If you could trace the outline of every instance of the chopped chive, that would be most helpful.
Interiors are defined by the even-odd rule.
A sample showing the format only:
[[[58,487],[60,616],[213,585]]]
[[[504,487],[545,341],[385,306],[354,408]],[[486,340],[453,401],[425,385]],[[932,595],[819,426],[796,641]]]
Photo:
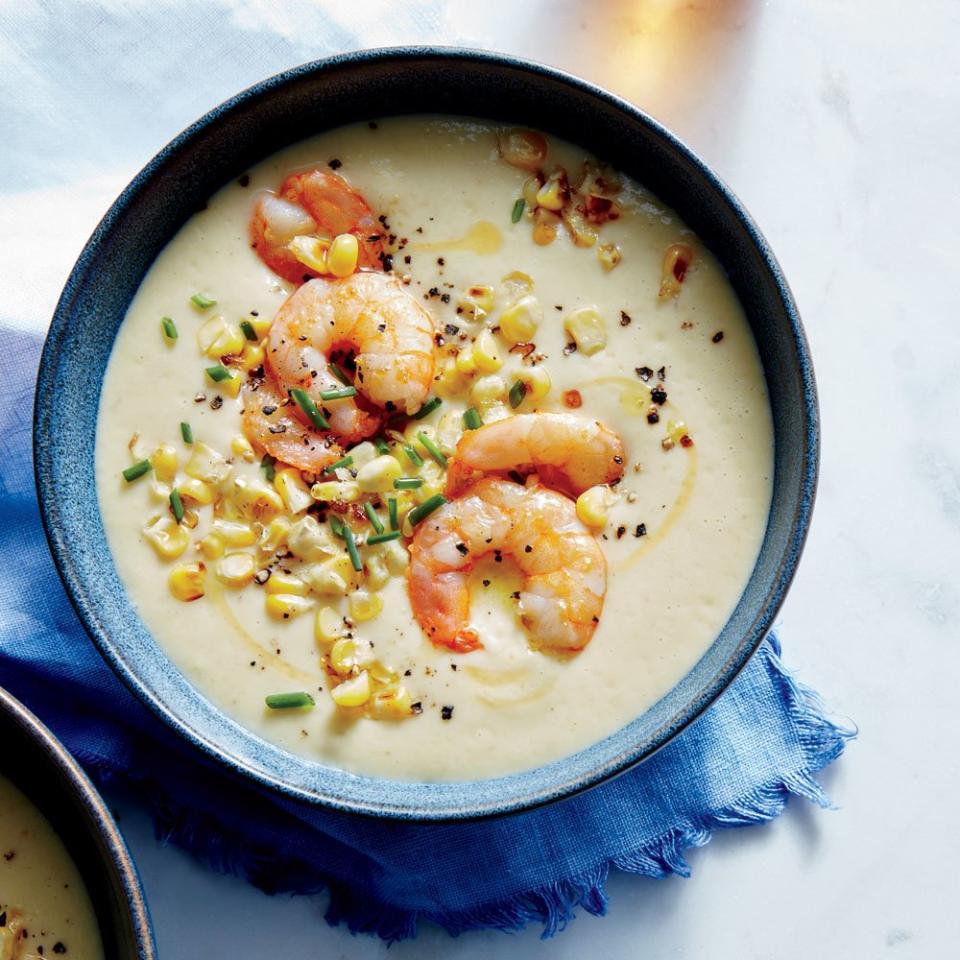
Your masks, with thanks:
[[[291,692],[269,695],[265,697],[266,706],[271,709],[284,709],[303,708],[307,707],[311,708],[316,705],[313,698],[308,692]]]
[[[441,494],[436,494],[414,508],[409,512],[408,516],[411,526],[415,526],[424,519],[431,513],[447,502],[446,497]]]
[[[331,515],[329,521],[332,532],[339,538],[344,539],[346,534],[344,532],[346,528],[342,520],[337,515]]]
[[[417,433],[417,438],[434,460],[443,468],[447,468],[447,460],[445,456],[434,441],[423,432]]]
[[[265,454],[261,461],[260,466],[264,471],[266,479],[270,482],[273,482],[275,478],[275,458],[269,454]]]
[[[373,443],[379,455],[389,454],[390,450],[389,446],[384,438],[378,436],[373,439]]]
[[[344,384],[348,386],[351,385],[351,381],[345,372],[335,363],[328,361],[328,368],[333,375]]]
[[[216,305],[217,301],[208,297],[201,293],[195,293],[190,299],[192,304],[201,310],[206,310]]]
[[[421,486],[424,482],[422,477],[403,477],[395,480],[393,485],[395,489],[401,490],[406,489],[415,489]]]
[[[442,404],[441,398],[435,397],[428,401],[413,415],[413,419],[419,420],[425,418]]]
[[[188,422],[181,422],[180,427],[181,435],[184,443],[188,444],[192,444],[194,439],[193,437],[192,428]]]
[[[257,334],[251,322],[245,319],[240,322],[240,327],[247,340],[255,342],[259,339]]]
[[[306,415],[314,427],[321,430],[330,430],[330,424],[319,410],[314,402],[304,390],[300,388],[295,388],[290,391],[291,395],[297,404]]]
[[[518,198],[514,204],[511,213],[511,223],[518,223],[522,216],[525,208],[525,200],[522,198]]]
[[[526,394],[526,386],[524,382],[518,379],[514,382],[509,391],[508,398],[511,408],[516,409],[522,402]]]
[[[391,530],[395,531],[399,531],[398,503],[396,498],[392,497],[388,499],[388,513],[390,522]]]
[[[206,372],[212,381],[219,383],[228,380],[232,380],[235,374],[221,363],[211,367],[206,368]]]
[[[466,430],[474,430],[479,428],[483,425],[483,421],[479,413],[475,408],[471,407],[464,412],[462,418],[463,425]]]
[[[348,386],[343,388],[326,391],[322,391],[320,395],[321,399],[325,401],[332,400],[341,399],[355,396],[357,392],[356,388],[352,386]]]
[[[422,458],[410,444],[402,444],[403,449],[407,456],[415,466],[419,467],[423,466],[424,462]]]
[[[369,545],[374,545],[398,539],[401,535],[400,530],[392,530],[392,531],[381,533],[367,538],[366,543]]]
[[[165,337],[169,340],[176,340],[178,337],[178,330],[172,318],[168,316],[161,317],[162,330]]]
[[[351,560],[353,567],[356,572],[362,572],[363,566],[360,558],[355,539],[352,529],[347,525],[343,525],[343,535],[346,542],[347,550]]]
[[[173,489],[169,496],[169,500],[173,515],[178,523],[182,521],[184,516],[184,508],[181,497],[177,489]]]
[[[151,469],[151,465],[149,460],[142,460],[123,470],[122,474],[126,482],[131,482],[141,477]]]
[[[368,500],[364,505],[363,509],[371,524],[378,535],[384,532],[384,526],[371,503]]]
[[[348,455],[326,466],[322,472],[325,474],[334,472],[336,469],[349,467],[353,462],[353,457]]]

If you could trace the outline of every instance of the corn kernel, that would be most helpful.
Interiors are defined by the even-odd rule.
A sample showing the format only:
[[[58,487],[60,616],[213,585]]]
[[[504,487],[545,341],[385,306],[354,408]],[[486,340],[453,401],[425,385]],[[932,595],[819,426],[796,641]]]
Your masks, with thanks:
[[[198,541],[197,547],[207,560],[213,560],[222,556],[225,550],[225,544],[223,539],[218,533],[210,532]]]
[[[252,462],[255,458],[255,453],[253,447],[244,435],[236,435],[231,440],[231,452],[236,456],[240,457],[248,462]]]
[[[310,490],[311,497],[315,500],[326,502],[352,503],[358,500],[360,496],[360,487],[356,481],[322,481],[314,484]]]
[[[191,602],[204,596],[205,590],[205,567],[203,563],[193,563],[179,564],[171,571],[168,581],[169,588],[174,597],[183,602]]]
[[[355,480],[359,490],[366,493],[375,492],[386,492],[392,490],[394,481],[403,475],[403,468],[396,458],[389,454],[385,454],[377,457],[359,469]],[[418,426],[420,421],[414,421]]]
[[[464,431],[462,415],[459,411],[447,411],[438,422],[436,430],[436,442],[443,453],[449,456],[453,454],[458,442]]]
[[[377,449],[370,441],[364,441],[349,449],[349,453],[353,460],[352,467],[357,470],[374,460],[377,455]]]
[[[485,424],[493,423],[513,416],[513,412],[504,402],[496,402],[490,404],[483,409],[483,419]]]
[[[351,594],[348,600],[351,617],[359,623],[373,619],[379,615],[383,608],[383,600],[380,594],[375,592],[371,593],[364,590],[358,590]]]
[[[264,349],[260,344],[254,343],[248,341],[244,347],[243,351],[240,357],[240,366],[243,370],[248,372],[262,365],[265,360],[265,353]]]
[[[502,367],[503,361],[499,348],[493,335],[489,329],[485,329],[480,332],[473,345],[472,352],[475,365],[482,373],[494,373]]]
[[[351,639],[345,637],[335,641],[329,656],[329,663],[333,670],[342,676],[348,675],[357,664],[358,659],[356,643]]]
[[[332,644],[343,637],[345,631],[345,627],[342,616],[332,607],[323,605],[317,612],[315,623],[315,637],[318,644],[323,645]]]
[[[562,221],[558,215],[542,207],[538,207],[535,211],[533,218],[534,222],[533,237],[534,242],[539,245],[549,245],[556,239],[558,226]]]
[[[579,351],[589,357],[605,347],[607,340],[605,324],[603,319],[596,307],[590,306],[577,309],[566,318],[564,322],[565,329],[575,342]]]
[[[291,522],[285,516],[276,516],[270,520],[268,524],[262,527],[258,539],[258,548],[265,553],[272,553],[277,552],[285,545],[292,526]]]
[[[331,697],[336,705],[340,707],[352,707],[361,706],[369,700],[371,693],[371,686],[369,676],[365,670],[358,675],[339,684],[331,692]]]
[[[299,470],[292,468],[286,468],[275,472],[274,487],[281,496],[288,512],[292,514],[301,513],[313,504],[310,488],[304,483]]]
[[[222,393],[235,399],[239,394],[243,379],[236,371],[231,371],[231,376],[227,379],[219,382],[215,385]]]
[[[622,260],[622,254],[619,247],[615,244],[609,243],[607,244],[601,244],[597,249],[597,257],[602,267],[607,271],[614,269]]]
[[[184,511],[181,523],[186,528],[191,530],[197,528],[199,521],[199,516],[195,510],[187,508]]]
[[[551,388],[551,380],[545,367],[540,366],[524,367],[517,371],[516,377],[525,385],[525,399],[529,399],[535,403],[545,398]]]
[[[210,317],[200,328],[197,333],[197,342],[202,352],[214,359],[218,359],[224,356],[241,354],[244,348],[246,340],[239,326],[228,321],[222,316]]]
[[[471,401],[478,406],[483,407],[502,400],[506,397],[508,389],[506,382],[501,376],[489,375],[479,379],[472,385],[470,393]]]
[[[661,284],[658,294],[658,299],[663,300],[676,296],[681,290],[687,272],[695,256],[693,249],[685,243],[674,243],[667,247],[663,259],[661,269]]]
[[[255,316],[251,314],[245,318],[251,325],[258,337],[262,339],[269,331],[272,324],[272,319],[267,316]]]
[[[465,376],[469,376],[475,374],[478,368],[473,353],[472,349],[464,349],[459,351],[453,363],[455,373]]]
[[[368,553],[365,563],[366,576],[365,583],[373,590],[378,590],[385,586],[389,578],[390,574],[388,570],[383,556],[377,553]]]
[[[384,556],[387,568],[392,575],[397,576],[402,575],[405,571],[409,561],[409,555],[407,550],[397,539],[388,543],[384,552]]]
[[[227,478],[231,471],[231,466],[220,453],[202,442],[195,442],[192,449],[191,456],[184,469],[189,476],[215,486]]]
[[[299,577],[285,573],[281,570],[275,570],[265,584],[265,589],[268,594],[306,596],[309,591],[308,585]]]
[[[288,548],[297,557],[307,563],[311,563],[323,560],[340,552],[341,548],[333,539],[329,527],[325,525],[321,526],[313,516],[307,515],[297,521],[289,530],[287,537]]]
[[[539,189],[536,195],[536,205],[552,211],[560,211],[569,197],[569,189],[565,172],[561,167],[553,172]]]
[[[510,307],[503,311],[499,319],[500,332],[511,345],[521,342],[530,342],[534,336],[543,316],[542,308],[536,298],[530,295],[522,297]]]
[[[241,521],[229,520],[218,518],[212,523],[212,529],[223,541],[226,546],[233,547],[243,547],[252,546],[257,540],[256,533],[249,524]]]
[[[220,559],[217,565],[217,577],[225,585],[236,588],[244,587],[252,582],[256,567],[254,557],[247,553],[230,553]]]
[[[185,502],[189,501],[201,506],[205,506],[211,504],[213,500],[213,491],[209,485],[201,480],[192,477],[184,480],[177,484],[177,489],[181,499]]]
[[[608,521],[609,510],[613,497],[608,487],[601,485],[597,485],[581,493],[576,502],[576,510],[578,518],[588,527],[599,529],[605,526]]]
[[[484,319],[488,313],[492,310],[494,301],[494,291],[491,286],[483,284],[474,284],[469,287],[461,298],[458,304],[459,310],[459,315],[468,320],[478,321]]]
[[[265,607],[268,613],[278,619],[292,619],[313,608],[313,601],[306,597],[292,594],[266,594]]]
[[[352,234],[344,233],[335,237],[327,254],[327,265],[330,273],[339,278],[347,277],[356,270],[359,253],[359,245],[357,237]]]
[[[590,222],[579,208],[573,205],[569,205],[562,211],[562,218],[576,246],[581,247],[589,247],[595,244],[599,236],[598,230]]]
[[[380,690],[373,695],[370,705],[371,714],[378,719],[400,719],[411,715],[412,699],[408,689],[402,685]]]
[[[528,274],[522,271],[513,271],[502,278],[501,285],[504,301],[509,304],[515,302],[525,295],[532,293],[534,286],[533,278]]]
[[[157,479],[165,483],[170,483],[174,479],[178,464],[178,457],[176,449],[169,445],[163,445],[155,450],[151,455],[149,460]]]
[[[160,558],[165,560],[174,559],[182,554],[189,544],[189,533],[169,515],[161,515],[150,520],[142,529],[143,534]]]
[[[330,240],[304,235],[294,237],[287,245],[287,248],[299,262],[311,270],[319,274],[329,274],[328,258],[330,245]]]
[[[516,129],[503,131],[498,134],[498,149],[501,157],[509,164],[524,170],[533,171],[537,170],[542,166],[547,154],[547,144],[545,138],[540,134],[531,130]]]
[[[389,687],[398,683],[399,677],[398,673],[393,668],[379,660],[373,659],[366,667],[372,681],[377,685],[383,687]]]
[[[521,193],[528,211],[533,211],[537,205],[537,195],[544,181],[542,174],[534,174],[525,180],[521,189]]]
[[[157,503],[168,504],[171,491],[170,485],[154,478],[150,480],[149,489],[151,499]]]
[[[345,553],[321,562],[309,564],[301,568],[300,573],[312,592],[321,596],[342,596],[346,594],[353,582],[355,574],[349,558]]]
[[[243,516],[262,522],[267,522],[284,510],[284,503],[281,497],[274,488],[259,480],[251,480],[247,478],[239,477],[233,481],[232,498]]]

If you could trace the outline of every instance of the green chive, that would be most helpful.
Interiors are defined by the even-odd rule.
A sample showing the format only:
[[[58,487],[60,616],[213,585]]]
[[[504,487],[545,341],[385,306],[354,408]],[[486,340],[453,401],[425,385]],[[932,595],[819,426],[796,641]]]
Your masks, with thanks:
[[[509,401],[511,408],[516,409],[522,402],[526,394],[526,386],[524,382],[518,378],[511,387],[508,396]]]
[[[201,293],[195,293],[190,299],[192,304],[201,310],[206,310],[216,305],[217,301],[208,297]]]
[[[402,444],[403,449],[407,456],[415,466],[419,467],[423,466],[424,462],[422,458],[410,444]]]
[[[348,526],[344,524],[343,533],[347,548],[353,567],[356,572],[362,572],[363,567],[356,544],[355,538],[352,529]]]
[[[431,513],[447,502],[446,498],[441,494],[435,494],[427,500],[410,511],[408,518],[412,526],[415,526],[424,519]]]
[[[335,515],[331,515],[329,521],[331,529],[335,536],[341,539],[345,539],[345,533],[346,525]]]
[[[349,467],[353,462],[353,457],[348,455],[330,464],[324,468],[322,472],[325,474],[334,472],[336,469]]]
[[[377,534],[382,534],[384,531],[384,526],[371,503],[368,500],[364,505],[363,509],[371,524],[374,528]]]
[[[442,400],[440,398],[434,397],[422,406],[420,410],[413,414],[413,418],[419,420],[425,418],[442,404]]]
[[[240,323],[240,327],[247,340],[255,342],[259,339],[255,330],[252,324],[249,320],[242,320]]]
[[[313,698],[308,692],[292,692],[269,695],[265,697],[265,702],[267,707],[271,709],[288,709],[303,708],[307,707],[311,708],[316,705]]]
[[[290,391],[291,396],[306,415],[315,428],[322,430],[330,430],[330,424],[319,410],[314,402],[304,390],[300,388],[295,388]]]
[[[181,422],[180,427],[181,435],[184,443],[188,444],[192,444],[194,440],[191,425],[187,422]]]
[[[326,391],[322,391],[320,395],[321,399],[325,401],[347,398],[355,396],[357,392],[356,388],[352,386],[348,386],[341,389],[337,389]]]
[[[373,443],[379,455],[389,454],[390,450],[389,446],[384,438],[378,436],[373,439]]]
[[[328,368],[333,375],[344,384],[348,386],[351,385],[351,381],[345,372],[335,363],[328,361]]]
[[[224,381],[233,379],[235,374],[221,363],[211,367],[206,368],[206,372],[212,381],[219,383]]]
[[[151,468],[150,460],[143,460],[121,471],[126,482],[131,482],[139,478],[148,472]]]
[[[261,460],[260,467],[264,470],[266,479],[271,483],[275,478],[275,458],[269,454],[265,454]]]
[[[471,407],[464,412],[462,419],[463,425],[466,430],[474,430],[479,428],[483,425],[483,421],[479,413],[475,408]]]
[[[366,542],[369,545],[374,545],[398,539],[401,535],[400,530],[393,530],[393,531],[382,533],[369,537]]]
[[[161,318],[162,331],[165,337],[170,340],[176,340],[178,337],[178,331],[173,319],[167,316]]]
[[[175,518],[178,523],[181,522],[184,516],[184,507],[178,490],[173,489],[169,496],[169,500],[172,511]]]
[[[417,438],[426,450],[441,467],[447,468],[447,460],[445,456],[433,440],[423,432],[417,433]]]
[[[405,477],[394,480],[394,488],[399,490],[408,489],[415,489],[419,487],[424,483],[423,478],[419,477]]]
[[[525,208],[525,201],[523,198],[519,198],[514,203],[511,214],[511,223],[518,223],[522,216]]]
[[[390,497],[392,498],[388,498],[388,513],[390,522],[391,530],[395,531],[399,531],[398,503],[396,498]]]

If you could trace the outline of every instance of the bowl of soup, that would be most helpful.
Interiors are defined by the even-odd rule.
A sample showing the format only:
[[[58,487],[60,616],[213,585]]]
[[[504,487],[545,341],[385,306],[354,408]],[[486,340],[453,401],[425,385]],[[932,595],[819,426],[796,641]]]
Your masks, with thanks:
[[[149,916],[136,869],[114,819],[91,782],[61,744],[24,706],[0,687],[0,866],[0,956],[8,960],[60,956],[97,960],[151,960],[156,956]]]
[[[584,82],[543,66],[469,51],[412,49],[358,53],[301,67],[248,89],[185,130],[136,177],[96,230],[68,281],[45,346],[38,383],[35,450],[39,492],[52,552],[80,617],[112,667],[150,707],[203,752],[288,795],[349,811],[429,820],[517,811],[589,787],[642,760],[695,719],[735,676],[768,631],[796,568],[812,509],[817,467],[817,409],[812,367],[796,307],[771,250],[738,200],[692,152],[642,111]]]

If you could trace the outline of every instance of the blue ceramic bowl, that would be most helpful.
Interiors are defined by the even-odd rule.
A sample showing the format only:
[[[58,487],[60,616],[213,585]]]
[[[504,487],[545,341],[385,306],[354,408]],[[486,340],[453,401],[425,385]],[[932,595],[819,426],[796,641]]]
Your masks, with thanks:
[[[112,816],[91,782],[63,746],[39,720],[6,691],[0,688],[0,773],[15,784],[45,816],[63,841],[82,876],[95,910],[107,960],[155,960],[156,954],[149,915],[135,866]]]
[[[813,372],[798,312],[780,268],[755,224],[726,186],[680,141],[639,109],[594,86],[549,68],[500,56],[460,50],[415,48],[360,52],[302,66],[260,83],[218,107],[182,133],[144,168],[111,208],[82,253],[59,302],[42,357],[36,405],[35,462],[42,511],[53,555],[78,613],[107,660],[137,695],[185,738],[216,759],[291,796],[371,815],[424,819],[466,818],[516,811],[585,789],[640,762],[694,720],[731,681],[768,632],[797,566],[813,505],[818,463],[818,413]],[[653,190],[695,230],[723,264],[748,315],[759,348],[769,388],[776,442],[774,495],[766,535],[751,579],[729,622],[694,669],[659,703],[605,740],[560,761],[519,774],[474,782],[415,784],[354,775],[288,754],[240,727],[198,693],[174,667],[134,612],[112,565],[97,504],[94,476],[94,443],[99,390],[117,329],[144,275],[167,242],[212,193],[275,150],[317,132],[356,120],[419,112],[471,115],[531,125],[583,144]]]

